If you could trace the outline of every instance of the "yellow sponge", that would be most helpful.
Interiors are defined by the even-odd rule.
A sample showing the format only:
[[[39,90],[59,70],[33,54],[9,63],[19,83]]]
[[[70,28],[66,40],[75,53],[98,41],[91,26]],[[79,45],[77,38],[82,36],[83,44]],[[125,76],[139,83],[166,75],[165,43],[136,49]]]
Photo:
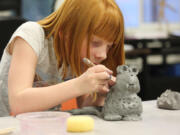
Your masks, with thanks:
[[[72,132],[82,132],[91,131],[94,127],[94,119],[89,116],[83,116],[77,115],[79,116],[70,116],[67,121],[67,131]]]

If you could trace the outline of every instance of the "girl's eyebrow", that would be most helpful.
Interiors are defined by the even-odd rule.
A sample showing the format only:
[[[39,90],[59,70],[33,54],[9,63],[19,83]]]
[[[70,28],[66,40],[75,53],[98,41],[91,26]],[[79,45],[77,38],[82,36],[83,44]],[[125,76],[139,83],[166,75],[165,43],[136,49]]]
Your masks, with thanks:
[[[92,41],[99,42],[100,43],[105,42],[109,45],[113,45],[113,42],[109,42],[100,38],[94,36],[92,39]]]
[[[95,37],[93,38],[92,39],[92,40],[97,41],[101,41],[103,40],[96,37]]]
[[[100,44],[104,42],[102,40],[94,39],[93,38],[92,42]]]

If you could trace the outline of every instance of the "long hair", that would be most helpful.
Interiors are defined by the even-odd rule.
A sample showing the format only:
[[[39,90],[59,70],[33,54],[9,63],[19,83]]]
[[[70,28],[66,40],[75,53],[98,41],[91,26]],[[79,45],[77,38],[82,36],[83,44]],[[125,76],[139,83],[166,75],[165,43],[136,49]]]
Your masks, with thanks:
[[[103,64],[113,71],[116,76],[116,67],[119,65],[124,64],[125,55],[124,52],[124,22],[122,13],[117,5],[114,0],[64,0],[64,1],[60,8],[47,17],[37,22],[44,28],[46,34],[46,38],[53,36],[53,46],[55,51],[56,59],[57,57],[58,68],[63,67],[63,78],[65,77],[69,66],[70,66],[73,76],[78,76],[82,74],[80,63],[80,57],[82,45],[82,42],[87,36],[88,38],[87,56],[89,59],[89,42],[91,41],[92,35],[98,36],[114,44],[108,52],[107,59],[103,61],[102,65]]]

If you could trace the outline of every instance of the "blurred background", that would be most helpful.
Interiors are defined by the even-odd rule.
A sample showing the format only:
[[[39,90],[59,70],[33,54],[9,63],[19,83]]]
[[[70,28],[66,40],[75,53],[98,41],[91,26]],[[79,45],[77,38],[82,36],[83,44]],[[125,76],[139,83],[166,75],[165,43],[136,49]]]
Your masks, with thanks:
[[[139,68],[140,72],[138,76],[141,84],[141,91],[138,95],[144,100],[149,100],[156,99],[163,92],[167,89],[169,89],[180,92],[180,0],[115,0],[123,13],[124,17],[125,25],[125,42],[126,60],[126,64],[131,64],[135,65]],[[12,34],[17,27],[23,23],[27,21],[36,21],[41,19],[47,16],[58,8],[62,4],[63,0],[0,0],[0,57],[2,56],[3,50]]]

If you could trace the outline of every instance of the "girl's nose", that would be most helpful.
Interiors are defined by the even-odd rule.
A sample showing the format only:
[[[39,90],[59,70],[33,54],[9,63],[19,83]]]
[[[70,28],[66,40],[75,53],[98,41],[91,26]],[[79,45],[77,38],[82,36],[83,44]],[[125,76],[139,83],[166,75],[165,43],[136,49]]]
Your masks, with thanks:
[[[98,49],[100,50],[96,52],[96,57],[98,60],[102,60],[101,61],[106,59],[107,57],[107,52],[105,48],[100,48],[102,49]]]

